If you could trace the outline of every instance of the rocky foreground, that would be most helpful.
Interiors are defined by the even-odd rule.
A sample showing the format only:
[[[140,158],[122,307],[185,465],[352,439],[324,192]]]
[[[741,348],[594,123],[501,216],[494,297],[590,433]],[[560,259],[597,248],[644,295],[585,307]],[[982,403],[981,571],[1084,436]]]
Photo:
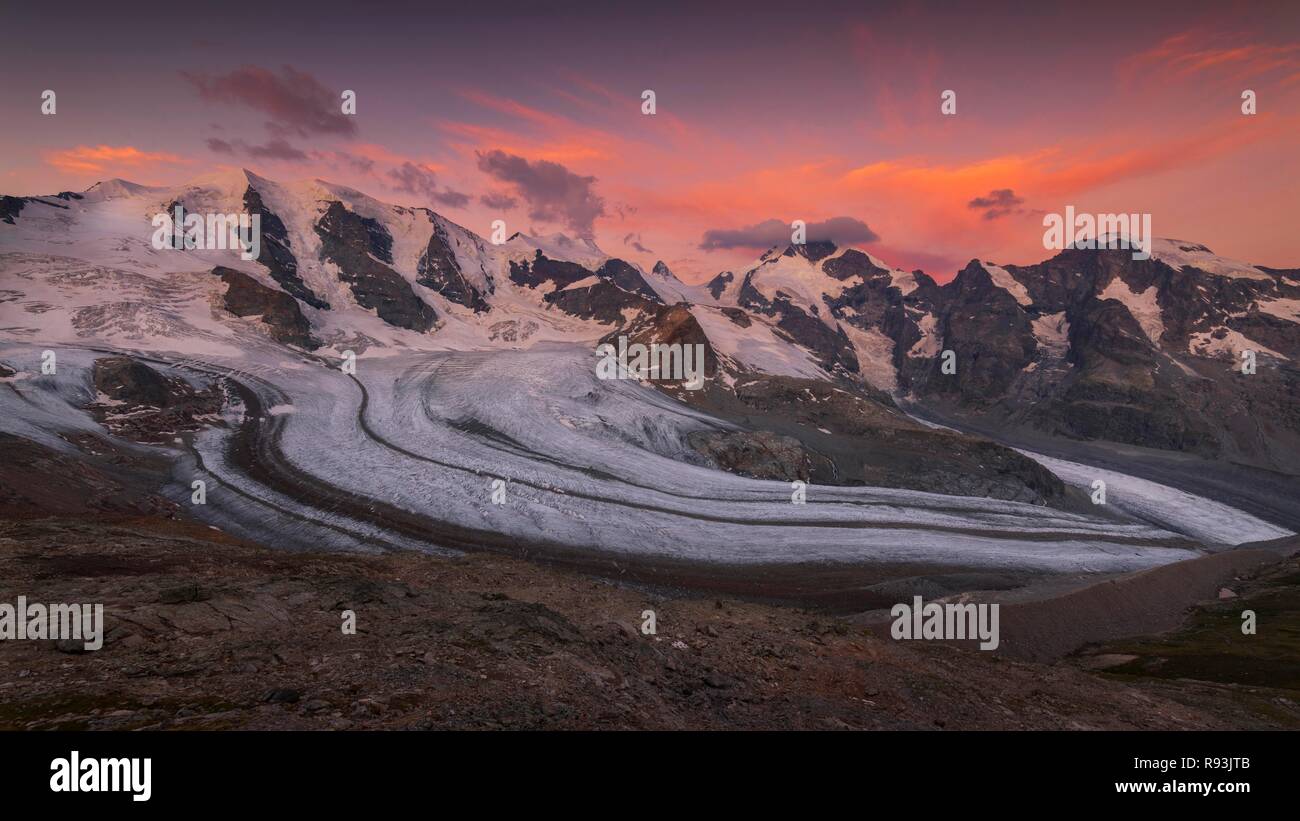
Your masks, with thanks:
[[[639,589],[496,554],[445,558],[406,553],[372,557],[292,553],[241,543],[202,525],[152,515],[87,518],[7,518],[0,523],[0,601],[102,602],[106,605],[105,647],[90,653],[35,640],[0,642],[0,729],[489,729],[761,729],[1059,729],[1279,728],[1300,726],[1299,686],[1275,675],[1261,686],[1243,685],[1220,668],[1213,683],[1146,675],[1131,642],[1123,656],[1095,652],[1051,665],[1021,663],[951,647],[893,643],[833,615],[732,599]],[[1263,587],[1277,597],[1279,577],[1294,603],[1296,587],[1275,571]],[[1123,677],[1089,671],[1110,660],[1127,662]],[[645,610],[655,611],[657,636],[641,632]],[[356,635],[341,631],[344,610],[356,613]],[[1252,582],[1238,589],[1248,602]]]

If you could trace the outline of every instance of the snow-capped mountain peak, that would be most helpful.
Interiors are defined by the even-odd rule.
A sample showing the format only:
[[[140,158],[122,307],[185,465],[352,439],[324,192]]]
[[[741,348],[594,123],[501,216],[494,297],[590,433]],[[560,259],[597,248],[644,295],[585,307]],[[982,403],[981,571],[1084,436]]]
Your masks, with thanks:
[[[573,262],[591,269],[597,268],[610,257],[589,238],[572,238],[562,232],[557,232],[543,236],[534,236],[518,232],[510,237],[503,245],[514,258],[522,252],[522,258],[532,258],[538,250],[548,258],[554,260]]]

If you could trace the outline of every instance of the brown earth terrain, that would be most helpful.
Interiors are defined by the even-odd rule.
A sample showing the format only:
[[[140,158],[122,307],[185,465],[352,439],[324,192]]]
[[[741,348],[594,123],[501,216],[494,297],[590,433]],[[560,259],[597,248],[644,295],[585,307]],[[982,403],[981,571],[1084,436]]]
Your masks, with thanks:
[[[553,729],[1066,729],[1279,728],[1300,726],[1300,694],[1272,679],[1257,686],[1231,681],[1098,674],[1074,658],[1055,664],[1017,662],[1001,655],[920,642],[898,643],[827,612],[623,584],[496,554],[444,558],[411,553],[376,556],[294,553],[239,542],[205,526],[148,515],[0,520],[0,601],[103,602],[106,610],[104,648],[81,653],[73,642],[0,641],[0,729],[228,729],[232,728]],[[356,612],[355,636],[340,629],[345,609]],[[655,611],[657,635],[641,630],[645,610]]]

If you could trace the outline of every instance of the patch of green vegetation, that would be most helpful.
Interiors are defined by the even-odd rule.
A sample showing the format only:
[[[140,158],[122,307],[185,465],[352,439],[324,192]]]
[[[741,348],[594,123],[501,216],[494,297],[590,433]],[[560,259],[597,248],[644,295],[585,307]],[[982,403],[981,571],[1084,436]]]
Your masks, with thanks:
[[[1184,627],[1167,635],[1112,642],[1099,652],[1134,655],[1139,658],[1106,670],[1106,675],[1166,679],[1186,679],[1289,691],[1300,701],[1300,574],[1293,559],[1242,586],[1243,596],[1195,608]],[[1244,610],[1255,612],[1255,634],[1242,634]]]

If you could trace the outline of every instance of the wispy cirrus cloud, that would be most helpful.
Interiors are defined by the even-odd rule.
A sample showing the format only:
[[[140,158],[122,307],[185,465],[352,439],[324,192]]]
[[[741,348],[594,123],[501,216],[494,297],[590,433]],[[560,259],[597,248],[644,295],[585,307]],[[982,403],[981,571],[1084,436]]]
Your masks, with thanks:
[[[1199,81],[1238,82],[1276,76],[1288,83],[1300,80],[1300,42],[1261,42],[1256,38],[1215,29],[1199,28],[1184,31],[1167,37],[1151,47],[1124,60],[1118,68],[1119,76],[1127,82],[1142,80],[1168,83],[1195,80]]]

